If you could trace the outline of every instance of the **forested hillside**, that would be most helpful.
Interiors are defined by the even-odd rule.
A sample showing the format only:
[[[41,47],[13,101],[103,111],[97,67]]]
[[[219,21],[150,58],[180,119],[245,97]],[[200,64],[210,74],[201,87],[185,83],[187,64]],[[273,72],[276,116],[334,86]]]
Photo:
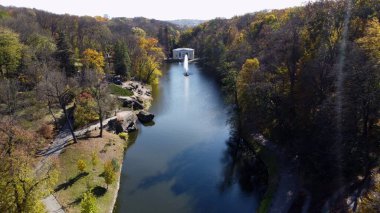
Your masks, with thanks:
[[[38,157],[42,156],[41,151],[47,147],[59,133],[69,131],[75,145],[78,140],[74,131],[94,122],[99,122],[100,126],[99,136],[103,137],[103,121],[121,108],[116,96],[130,96],[132,92],[112,83],[121,84],[121,81],[133,79],[149,84],[157,83],[161,74],[160,67],[165,56],[173,46],[180,33],[176,26],[170,23],[142,18],[127,19],[125,18],[81,17],[69,15],[58,15],[33,9],[6,7],[0,6],[0,180],[0,212],[45,212],[40,201],[54,190],[60,177],[54,164]],[[61,165],[59,169],[68,169],[70,165]],[[108,203],[104,208],[112,208],[114,204]],[[81,172],[86,167],[81,163]],[[108,180],[107,184],[114,182],[115,176],[112,181]],[[76,193],[82,193],[78,189]]]
[[[303,187],[312,192],[312,206],[320,209],[334,194],[341,198],[353,197],[354,202],[357,195],[364,195],[371,183],[372,172],[376,173],[379,163],[379,156],[380,125],[379,121],[380,99],[380,6],[379,0],[356,0],[351,4],[344,0],[330,1],[323,0],[308,4],[304,7],[259,12],[229,19],[215,19],[184,32],[180,39],[180,46],[189,46],[196,50],[203,66],[215,71],[224,87],[229,99],[236,107],[239,113],[239,120],[246,135],[258,132],[287,151],[288,155],[298,159],[300,174],[302,178]],[[347,208],[342,199],[335,203],[342,209]],[[336,193],[341,187],[346,187],[343,194]]]

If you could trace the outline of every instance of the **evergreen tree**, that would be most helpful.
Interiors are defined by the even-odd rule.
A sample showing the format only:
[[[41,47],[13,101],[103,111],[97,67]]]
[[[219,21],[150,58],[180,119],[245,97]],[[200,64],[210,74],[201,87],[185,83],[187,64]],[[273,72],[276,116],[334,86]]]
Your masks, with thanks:
[[[67,75],[72,75],[75,73],[75,69],[73,63],[72,64],[73,53],[70,49],[70,46],[65,37],[65,34],[61,32],[58,34],[57,45],[57,50],[55,55],[60,64],[59,67],[64,70]]]
[[[117,75],[126,76],[130,69],[131,63],[131,62],[128,51],[126,46],[122,41],[121,43],[120,41],[116,43],[114,47],[114,62],[115,72]]]

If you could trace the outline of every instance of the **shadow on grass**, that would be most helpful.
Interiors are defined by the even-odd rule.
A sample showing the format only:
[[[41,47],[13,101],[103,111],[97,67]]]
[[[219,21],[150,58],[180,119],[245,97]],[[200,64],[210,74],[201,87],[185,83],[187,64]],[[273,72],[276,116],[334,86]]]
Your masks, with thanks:
[[[76,198],[73,202],[69,203],[68,206],[76,205],[80,204],[83,198],[83,196],[79,196],[81,197]]]
[[[104,196],[107,191],[107,189],[106,188],[99,186],[94,187],[91,191],[91,192],[95,197],[99,197]]]
[[[107,191],[107,189],[103,187],[99,186],[97,186],[91,189],[91,193],[96,197],[98,198],[104,196]],[[81,202],[83,198],[83,195],[82,195],[78,197],[74,200],[74,201],[68,204],[68,206],[79,205]]]
[[[79,174],[76,177],[72,178],[71,178],[66,182],[59,185],[53,190],[56,192],[57,192],[63,189],[64,190],[65,190],[70,187],[76,182],[82,178],[90,174],[87,172],[83,172]]]
[[[48,156],[52,154],[56,153],[61,150],[63,150],[67,147],[72,145],[75,144],[73,141],[69,141],[71,142],[62,143],[48,147],[48,148],[41,149],[36,151],[35,155],[38,157],[44,156]]]
[[[99,173],[99,177],[104,177],[105,175],[105,173],[103,171],[100,175]]]

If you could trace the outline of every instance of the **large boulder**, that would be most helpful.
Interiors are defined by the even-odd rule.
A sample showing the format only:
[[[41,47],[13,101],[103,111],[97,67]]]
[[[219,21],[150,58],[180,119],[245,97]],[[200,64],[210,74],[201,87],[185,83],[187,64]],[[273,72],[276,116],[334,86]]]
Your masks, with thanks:
[[[151,122],[154,118],[154,114],[150,113],[146,111],[140,111],[137,115],[138,118],[140,122],[145,123]]]
[[[140,110],[144,109],[144,108],[143,104],[136,100],[132,99],[125,99],[123,102],[123,107],[133,108],[135,110]]]
[[[130,132],[136,131],[137,129],[136,122],[130,122],[128,126],[126,127],[125,131],[129,133]]]
[[[137,130],[136,123],[137,120],[135,115],[132,113],[125,113],[123,114],[118,114],[117,118],[112,119],[108,122],[107,126],[109,131],[113,131],[117,134],[119,134],[121,132],[131,132]]]
[[[116,133],[116,134],[120,134],[119,133],[124,131],[123,127],[122,126],[122,122],[116,118],[109,120],[107,125],[108,127],[108,131],[112,131]]]

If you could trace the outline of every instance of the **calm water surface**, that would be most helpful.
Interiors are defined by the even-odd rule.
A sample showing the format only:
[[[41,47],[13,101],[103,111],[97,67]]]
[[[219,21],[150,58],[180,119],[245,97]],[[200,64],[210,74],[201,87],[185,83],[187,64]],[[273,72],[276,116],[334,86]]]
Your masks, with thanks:
[[[252,164],[252,158],[235,146],[230,144],[230,127],[228,123],[228,110],[218,86],[212,78],[206,74],[195,64],[189,64],[190,77],[184,77],[182,64],[169,64],[164,70],[164,74],[159,85],[153,91],[154,101],[150,111],[156,115],[154,125],[148,126],[140,125],[136,141],[127,151],[123,164],[120,189],[117,203],[116,212],[129,212],[133,213],[158,212],[255,212],[259,202],[259,186],[255,186],[257,179],[254,174],[257,170],[257,165]]]

